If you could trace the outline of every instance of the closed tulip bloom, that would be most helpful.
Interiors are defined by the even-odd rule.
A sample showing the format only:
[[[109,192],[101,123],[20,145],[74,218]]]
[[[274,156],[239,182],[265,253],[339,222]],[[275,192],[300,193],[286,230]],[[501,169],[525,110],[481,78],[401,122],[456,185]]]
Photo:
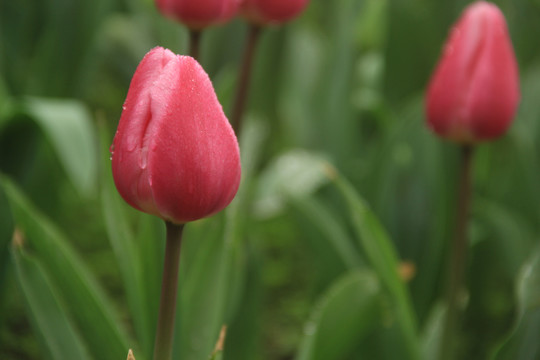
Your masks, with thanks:
[[[226,22],[236,14],[240,0],[155,0],[158,8],[165,16],[178,20],[187,26],[192,29],[201,29],[208,26]]]
[[[454,27],[444,48],[444,52],[432,78],[427,93],[426,111],[428,124],[439,136],[461,143],[469,143],[496,138],[505,133],[514,118],[520,98],[518,68],[504,16],[496,5],[480,0],[467,7],[462,16]]]
[[[209,216],[225,208],[232,200],[238,190],[241,174],[238,143],[235,135],[220,105],[208,76],[199,64],[191,57],[174,55],[171,51],[158,47],[152,50],[144,57],[133,76],[113,143],[111,147],[113,176],[117,189],[126,202],[137,209],[175,223],[180,224]]]
[[[245,18],[252,22],[262,25],[281,23],[285,22],[295,17],[301,13],[307,5],[309,0],[243,0],[241,4],[241,11]]]

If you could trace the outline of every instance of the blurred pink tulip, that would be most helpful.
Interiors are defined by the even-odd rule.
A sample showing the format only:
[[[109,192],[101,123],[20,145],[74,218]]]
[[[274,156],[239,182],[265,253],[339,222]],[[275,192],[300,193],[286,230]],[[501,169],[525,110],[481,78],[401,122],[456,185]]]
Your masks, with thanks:
[[[208,26],[226,22],[232,18],[236,13],[238,9],[240,0],[155,0],[158,9],[166,16],[179,21],[192,29],[201,29]]]
[[[171,51],[158,47],[153,49],[144,57],[133,76],[113,143],[111,147],[113,176],[117,189],[126,202],[138,210],[158,216],[166,220],[179,224],[209,216],[224,209],[233,199],[239,186],[241,171],[237,139],[219,103],[209,78],[201,66],[191,57],[174,55]]]
[[[427,93],[426,110],[428,123],[432,130],[440,136],[457,142],[468,143],[495,138],[505,133],[515,116],[520,97],[518,68],[504,16],[496,5],[483,1],[479,1],[468,6],[453,29],[445,46],[444,52],[431,80]]]
[[[285,22],[299,15],[307,5],[309,0],[242,0],[241,5],[241,12],[245,18],[252,22],[262,25],[272,24]]]

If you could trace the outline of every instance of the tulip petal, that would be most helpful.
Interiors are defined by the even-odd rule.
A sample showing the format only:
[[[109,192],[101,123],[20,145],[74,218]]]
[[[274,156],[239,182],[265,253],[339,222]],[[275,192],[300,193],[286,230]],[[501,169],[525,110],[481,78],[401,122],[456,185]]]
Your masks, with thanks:
[[[241,6],[241,10],[244,16],[251,21],[262,25],[276,23],[282,23],[292,19],[301,13],[307,5],[309,0],[244,0]]]
[[[186,222],[210,215],[224,208],[232,199],[236,193],[240,181],[239,154],[238,145],[233,130],[225,116],[216,96],[209,78],[200,65],[191,57],[178,57],[180,72],[160,83],[156,93],[165,93],[174,94],[174,98],[164,100],[167,105],[167,112],[176,115],[165,121],[160,121],[153,137],[149,164],[154,197],[160,213],[171,219],[181,219]],[[172,197],[182,200],[175,202],[168,201]]]
[[[239,185],[241,170],[238,144],[232,128],[224,114],[207,74],[193,58],[174,54],[168,50],[156,47],[146,55],[137,69],[131,83],[116,135],[111,148],[113,175],[118,191],[127,202],[137,209],[176,223],[184,223],[211,215],[227,206],[236,194]]]
[[[469,6],[455,26],[445,47],[443,55],[431,80],[428,90],[426,108],[428,124],[438,135],[460,142],[472,142],[494,138],[503,134],[509,126],[514,116],[519,100],[519,78],[517,65],[503,14],[495,5],[483,1],[479,1]]]
[[[223,23],[231,18],[237,11],[239,4],[239,0],[156,0],[156,4],[159,10],[165,15],[177,20],[194,29],[200,29],[215,24]]]
[[[127,97],[123,107],[123,111],[111,150],[112,158],[113,175],[118,189],[122,197],[131,205],[137,209],[152,213],[156,213],[149,184],[148,173],[146,167],[146,154],[142,145],[147,128],[152,119],[152,115],[149,110],[151,98],[152,86],[158,75],[162,72],[165,65],[175,57],[173,53],[162,48],[155,48],[144,57],[137,69],[131,82]]]

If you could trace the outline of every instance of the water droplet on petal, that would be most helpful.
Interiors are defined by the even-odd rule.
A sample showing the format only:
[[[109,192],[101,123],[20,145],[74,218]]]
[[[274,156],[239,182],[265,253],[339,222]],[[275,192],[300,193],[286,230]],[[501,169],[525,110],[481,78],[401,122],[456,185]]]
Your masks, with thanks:
[[[147,165],[148,152],[148,148],[147,147],[144,147],[141,149],[141,153],[139,159],[139,165],[142,170],[146,169]]]

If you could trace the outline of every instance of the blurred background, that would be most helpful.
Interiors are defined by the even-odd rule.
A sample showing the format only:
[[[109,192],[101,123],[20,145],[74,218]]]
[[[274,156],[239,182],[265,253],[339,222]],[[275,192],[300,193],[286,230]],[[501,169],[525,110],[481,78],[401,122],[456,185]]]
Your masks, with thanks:
[[[334,186],[329,168],[335,167],[363,198],[390,237],[405,275],[423,354],[428,358],[440,324],[440,298],[444,290],[445,257],[453,225],[458,147],[435,138],[424,126],[423,93],[451,25],[469,1],[403,0],[311,0],[307,10],[293,22],[264,30],[257,51],[241,145],[245,178],[239,198],[226,213],[189,225],[182,256],[177,358],[207,360],[222,324],[229,324],[224,359],[402,359],[403,345],[391,304],[367,258],[345,199]],[[0,0],[0,167],[3,189],[0,193],[0,359],[58,359],[54,337],[62,337],[90,359],[126,358],[127,346],[135,348],[137,360],[150,358],[158,294],[163,229],[159,221],[130,209],[116,195],[110,174],[109,148],[133,72],[146,52],[159,45],[181,54],[188,52],[186,28],[159,15],[151,0]],[[507,136],[478,148],[475,165],[467,307],[460,346],[470,359],[540,359],[540,290],[539,269],[540,209],[540,109],[537,98],[540,94],[540,0],[503,0],[495,2],[506,15],[521,73],[522,102],[516,119]],[[247,26],[240,18],[203,32],[201,62],[209,74],[226,113],[231,107]],[[107,328],[126,342],[101,343],[96,329]],[[221,266],[227,266],[227,280],[220,281]],[[104,315],[102,325],[92,311]]]

